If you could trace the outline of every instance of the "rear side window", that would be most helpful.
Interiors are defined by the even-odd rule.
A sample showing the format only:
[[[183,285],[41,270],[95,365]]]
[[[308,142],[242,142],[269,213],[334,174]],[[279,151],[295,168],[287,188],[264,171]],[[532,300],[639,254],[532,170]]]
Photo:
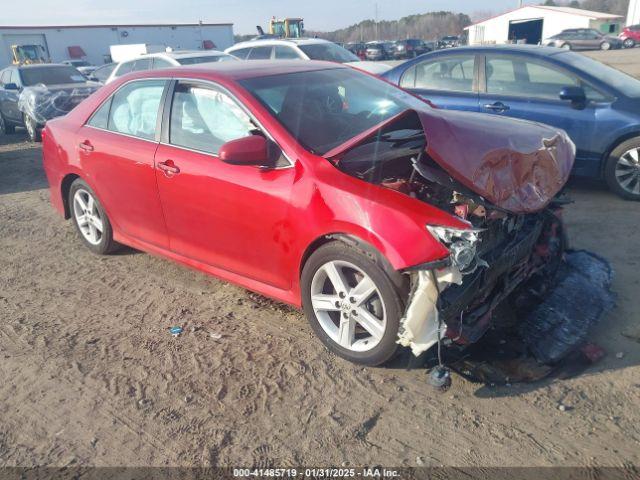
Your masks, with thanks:
[[[137,81],[126,85],[116,92],[111,101],[111,106],[107,126],[108,130],[145,139],[151,140],[155,138],[158,113],[163,92],[165,85],[165,81],[159,80],[151,80],[147,81]]]
[[[131,72],[133,69],[135,61],[129,61],[131,62],[126,62],[121,64],[117,71],[115,75],[115,77],[119,77],[126,74]]]
[[[215,89],[186,84],[179,84],[174,94],[171,111],[170,130],[170,143],[174,145],[216,154],[221,146],[228,141],[248,136],[257,130],[250,118],[238,105],[234,100],[224,93]]]
[[[143,59],[137,59],[133,67],[132,71],[142,71],[149,70],[151,67],[151,63],[152,59],[151,58],[147,58]]]
[[[251,48],[241,48],[243,49],[239,49],[229,52],[229,53],[234,56],[241,59],[246,59],[248,55],[251,50]]]
[[[153,69],[155,69],[172,68],[174,65],[172,63],[165,59],[157,57],[156,56],[153,60]]]
[[[264,46],[260,47],[254,47],[249,54],[248,59],[251,60],[261,60],[270,59],[271,55],[272,47],[270,46]]]
[[[15,84],[19,86],[21,85],[20,76],[19,72],[17,69],[13,69],[11,72],[10,82]]]
[[[96,110],[90,119],[87,123],[90,126],[102,129],[107,129],[108,124],[109,114],[112,97],[102,104],[98,110]]]

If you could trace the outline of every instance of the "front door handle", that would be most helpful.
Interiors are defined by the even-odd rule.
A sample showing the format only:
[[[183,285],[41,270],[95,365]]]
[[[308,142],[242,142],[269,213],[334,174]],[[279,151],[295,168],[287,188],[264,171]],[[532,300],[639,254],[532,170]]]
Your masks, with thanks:
[[[511,108],[509,106],[501,102],[494,102],[496,103],[489,104],[485,104],[484,107],[486,109],[501,113],[507,111]]]
[[[90,152],[94,151],[94,148],[88,140],[85,140],[85,141],[79,144],[79,148],[84,151],[86,152]]]
[[[168,160],[159,163],[158,162],[157,167],[164,172],[165,176],[169,177],[173,177],[172,176],[180,173],[180,169],[175,164],[172,160]]]

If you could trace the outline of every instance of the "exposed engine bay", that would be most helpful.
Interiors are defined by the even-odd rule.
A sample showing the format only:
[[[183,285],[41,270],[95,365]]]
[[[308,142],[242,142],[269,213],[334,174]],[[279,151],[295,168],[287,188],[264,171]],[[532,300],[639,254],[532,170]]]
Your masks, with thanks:
[[[535,211],[529,211],[521,201],[515,209],[499,207],[453,178],[430,154],[424,123],[418,114],[408,113],[383,126],[374,134],[336,157],[336,165],[345,172],[360,179],[397,191],[434,206],[468,223],[469,229],[456,229],[435,225],[425,226],[429,233],[449,250],[449,258],[407,269],[404,273],[410,275],[412,287],[405,315],[401,322],[398,343],[411,348],[416,357],[437,343],[463,347],[477,342],[489,328],[497,326],[517,330],[519,325],[530,325],[532,321],[522,312],[541,311],[537,308],[557,285],[558,272],[563,264],[566,243],[560,215],[564,201],[555,192],[552,198],[545,199],[538,190],[535,197],[536,206],[546,203]],[[580,329],[580,335],[565,335],[561,342],[555,342],[553,355],[548,355],[548,348],[538,345],[541,337],[531,334],[536,328],[520,329],[526,343],[531,340],[529,349],[539,362],[554,362],[569,354],[586,336],[586,328]],[[506,303],[516,315],[504,316],[495,314]],[[599,282],[599,288],[608,291],[610,282]],[[565,318],[550,323],[556,324],[566,322],[571,315],[566,313]],[[564,277],[570,276],[565,265]],[[510,199],[504,199],[504,204],[509,205]],[[606,310],[604,306],[596,317]]]

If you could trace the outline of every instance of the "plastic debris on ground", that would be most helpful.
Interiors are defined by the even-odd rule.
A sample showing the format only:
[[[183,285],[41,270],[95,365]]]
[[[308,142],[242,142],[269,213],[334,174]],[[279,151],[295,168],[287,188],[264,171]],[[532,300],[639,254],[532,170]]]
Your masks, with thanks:
[[[613,274],[610,264],[596,255],[582,250],[567,253],[558,273],[556,284],[545,299],[529,312],[522,312],[519,327],[512,331],[497,328],[491,330],[477,343],[460,352],[450,349],[446,350],[446,365],[470,381],[501,385],[539,380],[553,373],[562,378],[569,378],[580,373],[606,355],[604,350],[597,345],[585,342],[589,332],[615,304],[615,296],[610,290]]]
[[[172,326],[174,327],[170,327],[169,330],[172,336],[177,337],[183,332],[183,328],[179,326]]]

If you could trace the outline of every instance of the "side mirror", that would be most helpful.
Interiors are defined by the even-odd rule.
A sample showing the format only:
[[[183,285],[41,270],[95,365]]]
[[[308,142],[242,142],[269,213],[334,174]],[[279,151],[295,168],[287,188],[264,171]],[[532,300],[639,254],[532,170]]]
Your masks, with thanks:
[[[4,85],[4,89],[7,90],[11,90],[15,91],[19,90],[19,88],[17,84],[13,83],[8,83]]]
[[[559,99],[569,101],[575,105],[584,105],[586,102],[586,95],[584,90],[582,87],[572,86],[566,86],[568,87],[563,87],[559,94]]]
[[[260,135],[252,135],[250,136],[241,138],[227,142],[221,146],[218,155],[221,160],[226,163],[235,165],[254,166],[269,168],[274,166],[271,153],[270,142],[264,137]]]

